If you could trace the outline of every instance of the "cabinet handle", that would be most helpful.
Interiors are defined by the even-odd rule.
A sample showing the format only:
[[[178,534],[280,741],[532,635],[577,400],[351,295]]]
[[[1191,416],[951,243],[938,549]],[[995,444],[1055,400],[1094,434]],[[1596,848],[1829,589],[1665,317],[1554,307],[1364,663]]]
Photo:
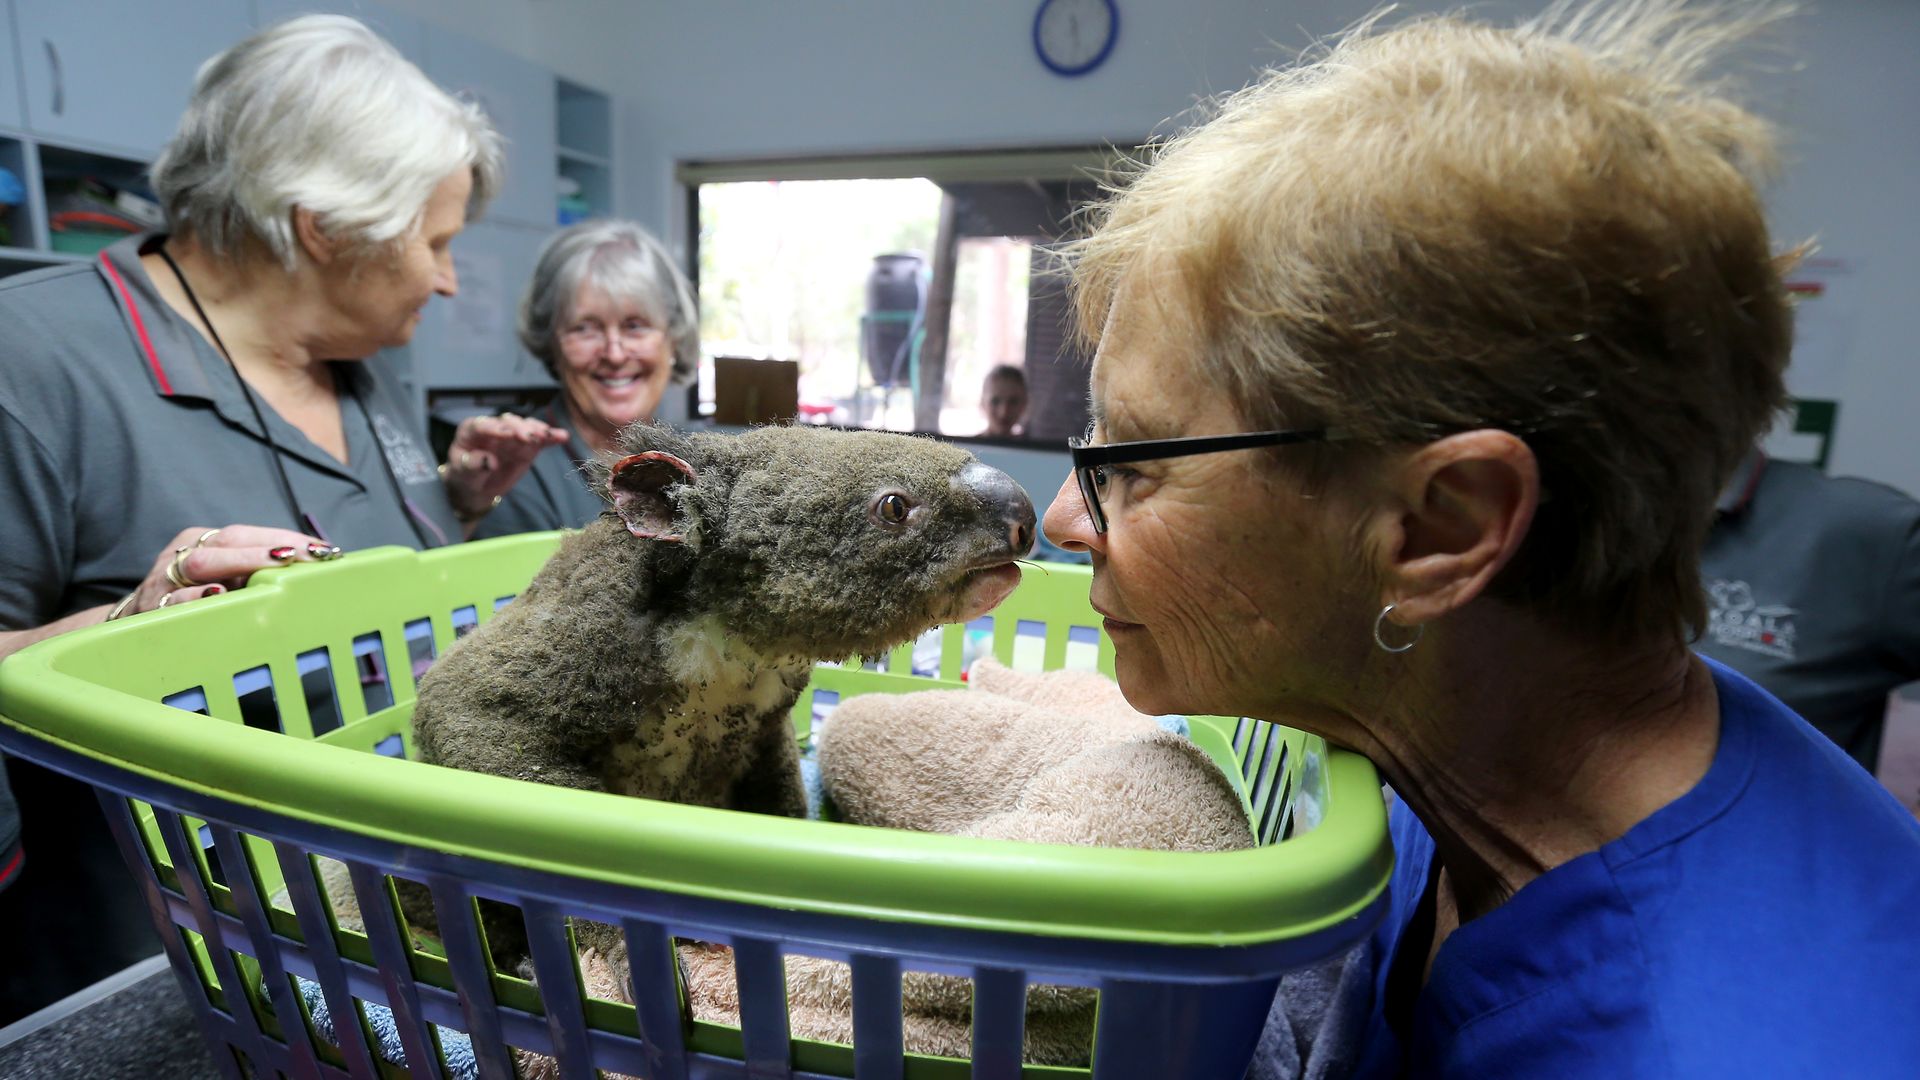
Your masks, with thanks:
[[[62,116],[64,109],[64,83],[59,55],[53,42],[49,39],[42,39],[48,57],[52,79],[52,102],[51,109],[54,116]]]

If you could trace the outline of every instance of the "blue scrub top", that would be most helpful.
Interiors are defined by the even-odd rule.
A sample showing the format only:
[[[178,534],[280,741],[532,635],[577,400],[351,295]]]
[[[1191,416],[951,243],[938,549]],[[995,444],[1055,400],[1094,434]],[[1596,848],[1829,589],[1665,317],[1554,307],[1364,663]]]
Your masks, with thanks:
[[[1501,906],[1459,928],[1445,940],[1408,1016],[1396,1026],[1383,1010],[1396,947],[1412,921],[1433,869],[1434,841],[1402,802],[1390,819],[1397,856],[1391,912],[1375,935],[1374,1003],[1357,1077],[1582,1078],[1844,1077],[1853,1080],[1920,1077],[1920,823],[1829,740],[1748,680],[1709,659],[1719,696],[1722,731],[1714,762],[1698,785],[1614,842],[1537,877]],[[1408,942],[1418,965],[1431,935]]]

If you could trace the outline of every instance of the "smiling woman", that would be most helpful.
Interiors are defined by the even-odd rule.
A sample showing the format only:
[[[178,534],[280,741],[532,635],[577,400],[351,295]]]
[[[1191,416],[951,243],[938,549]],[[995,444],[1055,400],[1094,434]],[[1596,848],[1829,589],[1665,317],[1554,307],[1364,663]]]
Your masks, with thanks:
[[[570,227],[553,236],[542,250],[521,304],[518,332],[522,346],[545,366],[562,388],[538,418],[570,433],[564,449],[539,456],[532,469],[483,523],[477,535],[488,537],[530,531],[583,526],[606,507],[588,487],[579,465],[613,446],[622,427],[652,418],[668,385],[691,379],[699,357],[698,319],[690,285],[661,244],[639,225],[624,221],[595,220]]]

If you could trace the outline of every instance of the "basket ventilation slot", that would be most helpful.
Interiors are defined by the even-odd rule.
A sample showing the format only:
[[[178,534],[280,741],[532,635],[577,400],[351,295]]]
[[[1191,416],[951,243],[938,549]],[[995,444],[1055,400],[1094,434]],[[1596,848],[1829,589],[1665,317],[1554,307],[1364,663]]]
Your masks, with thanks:
[[[233,685],[240,709],[241,720],[247,727],[280,733],[282,729],[277,702],[269,668],[263,665],[233,675]]]
[[[478,616],[476,607],[469,605],[451,611],[451,621],[456,639],[463,637],[478,626]]]
[[[404,632],[411,670],[416,681],[430,668],[436,658],[436,648],[433,635],[431,620],[424,617],[405,623]]]
[[[388,676],[381,632],[373,631],[354,638],[353,649],[366,713],[371,715],[394,705],[393,691]]]
[[[307,707],[312,736],[317,738],[341,726],[342,721],[332,675],[328,649],[319,648],[297,655],[296,666]]]

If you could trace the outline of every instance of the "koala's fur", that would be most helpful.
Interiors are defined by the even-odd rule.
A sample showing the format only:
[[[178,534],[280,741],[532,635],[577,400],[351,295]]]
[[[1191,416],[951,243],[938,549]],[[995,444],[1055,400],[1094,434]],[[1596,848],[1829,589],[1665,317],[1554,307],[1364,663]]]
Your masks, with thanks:
[[[806,809],[790,712],[816,662],[888,650],[932,626],[968,618],[1005,595],[1002,584],[1033,533],[1033,507],[1018,486],[953,445],[882,432],[766,427],[728,436],[635,425],[621,436],[625,454],[676,458],[615,474],[617,454],[600,466],[594,481],[615,508],[570,537],[518,599],[458,644],[423,677],[412,723],[419,758],[440,765],[592,790],[799,817]],[[889,491],[911,506],[900,527],[878,520],[875,501]],[[998,479],[990,491],[973,481],[987,475]]]
[[[525,780],[724,808],[804,817],[806,805],[790,711],[817,661],[881,653],[938,624],[971,619],[1002,600],[1019,578],[1011,560],[1027,555],[1033,538],[1034,507],[1019,486],[959,448],[922,437],[772,426],[736,435],[690,434],[636,424],[621,434],[622,450],[599,463],[594,482],[612,508],[569,538],[514,602],[447,652],[422,679],[413,717],[415,754],[427,762]],[[525,939],[497,908],[488,916],[488,937],[508,964]],[[402,890],[403,904],[418,925],[432,922],[425,891]],[[590,939],[625,969],[622,943],[595,932]],[[880,502],[892,494],[903,498],[901,521],[884,521]]]
[[[690,434],[637,424],[622,435],[626,455],[660,458],[620,474],[615,459],[602,463],[595,481],[614,508],[567,540],[516,601],[449,651],[423,678],[413,720],[417,756],[428,762],[528,780],[701,805],[801,816],[806,809],[789,713],[816,662],[882,652],[939,623],[969,618],[1003,597],[1032,536],[1032,505],[1014,483],[957,447],[921,437],[770,426],[738,435]],[[889,492],[904,496],[911,509],[898,527],[878,519],[875,501]]]

